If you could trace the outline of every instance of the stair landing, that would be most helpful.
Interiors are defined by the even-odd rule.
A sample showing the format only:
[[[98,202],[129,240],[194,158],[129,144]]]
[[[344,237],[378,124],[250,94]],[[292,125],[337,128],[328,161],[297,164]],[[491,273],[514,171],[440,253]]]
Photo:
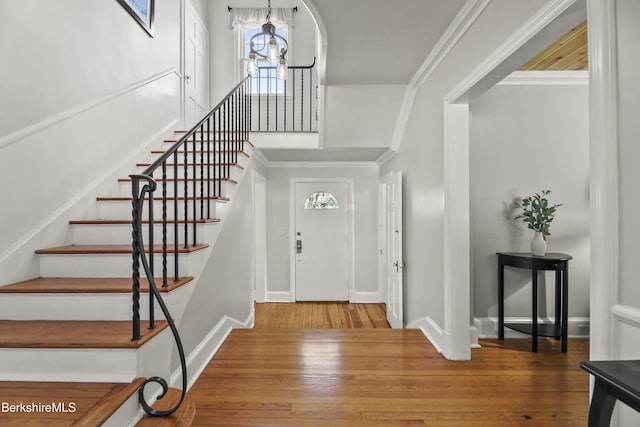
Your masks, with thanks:
[[[16,411],[18,405],[36,404],[41,411],[24,412],[12,411],[0,411],[0,425],[8,427],[41,426],[98,426],[105,422],[141,385],[144,380],[140,378],[130,383],[89,383],[33,382],[0,382],[0,401],[7,405],[16,405]],[[43,405],[54,405],[49,412]]]

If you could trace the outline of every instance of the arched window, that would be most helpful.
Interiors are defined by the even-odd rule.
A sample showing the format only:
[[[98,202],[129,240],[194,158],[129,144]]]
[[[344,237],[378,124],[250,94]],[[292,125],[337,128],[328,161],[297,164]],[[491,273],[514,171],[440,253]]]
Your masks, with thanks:
[[[339,208],[338,201],[334,195],[328,192],[321,191],[319,192],[315,192],[310,195],[305,202],[304,209],[335,209]]]

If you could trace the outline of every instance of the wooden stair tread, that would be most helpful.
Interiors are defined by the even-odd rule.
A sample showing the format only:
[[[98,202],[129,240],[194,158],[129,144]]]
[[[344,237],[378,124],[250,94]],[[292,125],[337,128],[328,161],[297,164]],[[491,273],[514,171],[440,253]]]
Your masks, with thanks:
[[[45,249],[37,250],[36,254],[53,254],[68,255],[91,254],[132,254],[132,248],[131,244],[126,244],[124,245],[74,245],[55,247]],[[207,248],[210,245],[204,244],[199,244],[187,248],[181,247],[178,250],[179,253],[190,253]],[[154,252],[158,254],[162,252],[162,245],[154,245]],[[169,253],[175,253],[174,245],[168,245],[167,249]],[[148,252],[148,246],[145,247],[145,252]]]
[[[86,413],[72,424],[72,427],[88,427],[101,425],[106,421],[138,390],[145,380],[144,378],[139,378],[130,383],[125,383],[115,384],[114,387],[89,409]]]
[[[91,220],[73,220],[69,221],[69,224],[82,225],[131,225],[133,220],[127,219],[129,220],[124,219],[120,220],[114,219],[93,219]],[[220,222],[220,218],[211,218],[207,219],[199,219],[194,222],[197,224],[201,224],[216,223]],[[154,224],[161,225],[163,222],[159,219],[154,220]],[[167,224],[173,224],[176,222],[173,220],[167,220]],[[186,222],[183,220],[178,220],[178,224],[183,224]],[[150,222],[147,220],[143,220],[143,224],[147,224]],[[189,220],[188,223],[193,225],[194,221],[193,220]]]
[[[8,285],[0,287],[0,294],[17,293],[125,293],[132,293],[132,280],[129,276],[128,278],[39,278]],[[155,278],[156,285],[161,292],[170,292],[193,280],[193,277],[184,277],[176,281],[169,279],[169,286],[162,287],[162,278]],[[149,282],[145,279],[140,279],[141,292],[149,292]]]
[[[99,201],[132,201],[132,196],[106,196],[102,197],[97,197],[96,200]],[[212,200],[213,201],[226,202],[230,200],[229,198],[221,196],[203,196],[205,197],[196,196],[195,199],[197,201]],[[167,197],[166,201],[175,201],[177,199],[175,197]],[[154,197],[154,201],[161,201],[164,199],[161,197]],[[193,201],[195,197],[191,196],[186,198],[187,201]],[[178,201],[183,201],[186,199],[181,196],[177,198]],[[147,197],[143,200],[147,201],[150,199]]]
[[[202,178],[202,180],[200,178],[196,178],[196,182],[198,183],[202,181],[208,181],[211,180],[229,182],[235,184],[239,183],[235,180],[230,178],[211,178]],[[130,178],[119,178],[117,182],[130,182],[133,180]],[[175,182],[176,180],[172,178],[167,178],[166,182]],[[186,180],[183,178],[178,178],[177,182],[183,182]],[[160,178],[154,180],[157,182],[163,182],[164,180]],[[189,178],[188,181],[193,183],[194,179],[193,178]]]
[[[180,406],[172,415],[165,417],[156,417],[147,415],[135,425],[138,427],[188,427],[192,425],[196,414],[196,407],[194,402],[190,397],[188,393]],[[155,409],[166,410],[174,406],[179,400],[181,391],[174,388],[170,388],[166,396],[152,405]]]
[[[42,412],[4,413],[0,415],[0,422],[2,426],[10,427],[37,426],[95,426],[100,425],[113,414],[124,401],[139,388],[144,379],[138,379],[130,383],[93,383],[71,382],[0,382],[0,401],[13,405],[32,403],[63,403],[67,409],[71,402],[75,403],[77,409],[73,412],[59,413]],[[85,417],[88,422],[82,421]]]
[[[222,163],[221,166],[230,166],[237,167],[241,169],[245,169],[243,166],[237,163]],[[138,167],[147,167],[151,166],[152,163],[136,163],[137,168]],[[174,167],[174,163],[167,163],[167,167],[170,168]],[[206,166],[206,164],[196,163],[195,162],[196,167],[205,166]],[[178,163],[178,168],[184,168],[184,163]],[[195,165],[192,163],[187,163],[187,167],[192,167]],[[218,166],[218,164],[215,165]]]
[[[233,139],[223,138],[219,139],[216,137],[209,139],[201,140],[197,134],[196,141],[197,144],[201,142],[206,143],[206,142],[217,143],[234,142],[251,143],[245,139]],[[171,139],[165,139],[164,142],[174,144],[180,140],[175,138]],[[193,140],[191,136],[186,141],[187,144],[193,144]]]
[[[241,154],[248,158],[251,156],[246,152],[241,150],[229,150],[239,154]],[[154,154],[164,154],[168,151],[166,150],[152,150],[151,153]],[[184,150],[179,150],[175,152],[179,155],[183,155],[184,157]],[[192,154],[195,152],[192,150],[187,150],[187,155]],[[195,153],[197,154],[201,153],[201,151],[196,149]],[[202,152],[202,153],[206,154],[206,151]],[[210,152],[215,154],[215,152]]]
[[[0,348],[109,348],[134,349],[141,346],[167,327],[168,323],[164,321],[156,321],[156,328],[152,330],[148,329],[149,321],[141,321],[141,338],[135,341],[131,341],[132,331],[132,321],[87,321],[49,320],[20,321],[0,320]]]

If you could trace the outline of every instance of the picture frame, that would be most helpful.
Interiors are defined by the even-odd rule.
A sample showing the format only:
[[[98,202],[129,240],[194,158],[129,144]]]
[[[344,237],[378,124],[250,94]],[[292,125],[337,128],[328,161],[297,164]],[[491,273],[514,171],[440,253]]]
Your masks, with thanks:
[[[117,0],[122,6],[151,37],[153,37],[154,15],[155,0]]]

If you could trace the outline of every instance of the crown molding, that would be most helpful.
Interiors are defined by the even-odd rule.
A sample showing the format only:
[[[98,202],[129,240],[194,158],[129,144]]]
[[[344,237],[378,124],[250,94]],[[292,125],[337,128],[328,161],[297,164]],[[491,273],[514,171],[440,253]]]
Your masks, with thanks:
[[[468,30],[475,22],[484,10],[491,2],[491,0],[467,0],[423,63],[407,85],[394,131],[392,136],[391,149],[397,152],[401,143],[409,118],[418,89],[419,89]]]
[[[580,85],[587,86],[589,83],[589,71],[569,71],[552,70],[548,71],[515,71],[496,85]]]
[[[347,168],[362,167],[376,167],[379,165],[375,162],[367,161],[335,161],[331,162],[327,161],[270,161],[267,165],[268,168],[342,168],[349,167]]]

